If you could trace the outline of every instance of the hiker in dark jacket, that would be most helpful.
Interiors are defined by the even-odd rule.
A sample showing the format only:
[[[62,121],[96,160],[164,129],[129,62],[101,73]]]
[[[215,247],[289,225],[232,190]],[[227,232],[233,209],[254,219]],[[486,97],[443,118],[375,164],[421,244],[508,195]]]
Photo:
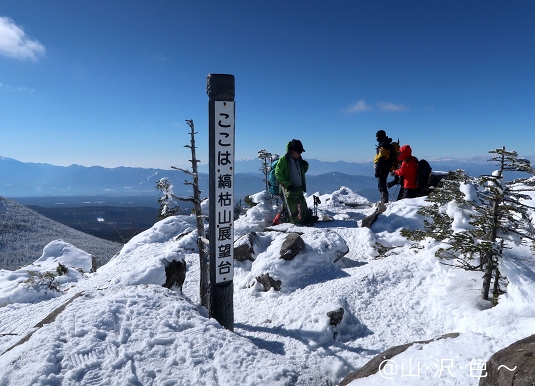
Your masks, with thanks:
[[[375,177],[378,178],[378,189],[381,195],[381,203],[385,204],[388,203],[388,190],[386,181],[391,170],[392,164],[391,159],[392,139],[387,136],[385,130],[379,130],[376,134],[376,139],[378,143],[376,147],[376,155],[374,159],[374,165]]]
[[[392,174],[403,178],[403,198],[413,198],[417,197],[418,189],[417,180],[418,164],[418,160],[412,156],[412,150],[409,145],[405,145],[400,148],[399,160],[402,161],[401,166],[396,170],[392,172]]]
[[[306,190],[306,182],[305,173],[308,171],[309,165],[300,155],[305,151],[300,140],[294,139],[287,144],[286,148],[287,152],[284,156],[280,158],[276,166],[275,173],[276,178],[283,190],[283,194],[285,195],[288,207],[289,220],[293,223],[298,224],[308,224],[313,222],[318,219],[313,217],[308,209],[306,201],[303,194]]]

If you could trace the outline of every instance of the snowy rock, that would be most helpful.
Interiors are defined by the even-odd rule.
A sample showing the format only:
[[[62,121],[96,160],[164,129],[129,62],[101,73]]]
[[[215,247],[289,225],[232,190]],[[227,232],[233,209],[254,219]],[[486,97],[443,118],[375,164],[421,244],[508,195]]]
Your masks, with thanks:
[[[79,249],[72,245],[61,240],[55,240],[46,245],[40,258],[30,265],[26,266],[14,271],[0,270],[0,306],[17,303],[34,303],[60,296],[63,291],[67,291],[73,283],[85,279],[84,272],[89,273],[92,269],[94,261],[92,255]]]
[[[256,278],[257,282],[263,286],[265,292],[269,291],[272,288],[277,291],[280,291],[281,285],[281,281],[279,280],[275,280],[268,275],[270,274],[266,274]]]
[[[481,386],[510,386],[535,385],[535,335],[531,335],[495,353],[486,364],[486,377],[482,377],[479,384]]]
[[[240,237],[247,233],[242,233],[244,229],[249,232],[254,231],[259,232],[264,230],[267,226],[271,225],[279,209],[277,206],[272,203],[272,196],[267,191],[263,191],[254,195],[250,196],[252,202],[256,204],[252,208],[248,209],[246,215],[241,217],[235,221],[235,237]]]
[[[344,313],[344,307],[343,309],[342,307],[337,310],[328,312],[327,315],[329,317],[330,321],[329,320],[329,325],[336,326],[341,323]]]
[[[442,339],[451,338],[455,338],[460,335],[457,333],[449,333],[451,334],[446,334],[436,339],[430,339],[432,340],[414,342],[392,347],[374,357],[371,361],[366,364],[359,370],[348,375],[340,382],[339,386],[345,386],[350,384],[356,379],[368,377],[380,371],[386,363],[397,355],[402,353],[412,346],[426,344]]]
[[[61,240],[55,240],[46,245],[40,258],[35,261],[30,267],[38,267],[42,270],[46,270],[51,271],[55,270],[59,263],[76,269],[80,268],[85,272],[89,272],[92,270],[93,266],[92,256],[89,254],[72,245]]]
[[[186,263],[184,259],[180,260],[173,260],[167,265],[165,269],[166,277],[166,281],[164,287],[171,289],[174,286],[178,288],[182,291],[182,287],[184,283],[186,276]]]
[[[280,257],[285,260],[291,260],[301,251],[305,248],[305,244],[302,238],[298,234],[294,233],[290,233],[286,238],[281,248],[280,253]]]
[[[257,237],[256,232],[252,232],[241,237],[235,241],[234,246],[234,259],[238,261],[243,262],[248,260],[250,261],[254,261],[254,242]]]
[[[238,285],[243,288],[256,287],[250,284],[256,282],[256,278],[268,274],[275,281],[281,280],[281,291],[290,292],[324,280],[328,278],[340,278],[348,275],[342,269],[341,257],[350,250],[345,241],[337,232],[327,229],[316,229],[289,225],[288,227],[293,229],[295,235],[290,238],[295,240],[298,236],[302,243],[300,251],[290,261],[280,257],[291,252],[282,252],[289,248],[284,246],[289,236],[286,232],[263,232],[257,233],[257,239],[255,244],[258,248],[254,261],[250,266],[245,264],[242,268],[250,272],[241,279],[237,279]],[[282,225],[276,228],[283,230]]]

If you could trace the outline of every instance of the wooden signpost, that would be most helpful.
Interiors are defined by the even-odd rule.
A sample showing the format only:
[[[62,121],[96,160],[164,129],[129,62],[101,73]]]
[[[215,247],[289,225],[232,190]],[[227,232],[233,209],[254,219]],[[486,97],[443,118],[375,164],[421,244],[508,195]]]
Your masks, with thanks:
[[[210,316],[217,320],[221,325],[233,332],[234,324],[233,295],[233,281],[234,209],[235,119],[235,108],[234,99],[235,91],[234,76],[225,74],[208,74],[207,79],[207,93],[209,97],[209,214],[210,266]]]

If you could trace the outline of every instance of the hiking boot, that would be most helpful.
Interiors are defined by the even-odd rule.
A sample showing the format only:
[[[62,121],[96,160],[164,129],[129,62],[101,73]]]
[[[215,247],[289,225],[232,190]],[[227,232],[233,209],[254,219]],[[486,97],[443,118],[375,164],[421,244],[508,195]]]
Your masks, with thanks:
[[[381,203],[385,204],[388,203],[389,199],[387,190],[386,192],[381,192]]]

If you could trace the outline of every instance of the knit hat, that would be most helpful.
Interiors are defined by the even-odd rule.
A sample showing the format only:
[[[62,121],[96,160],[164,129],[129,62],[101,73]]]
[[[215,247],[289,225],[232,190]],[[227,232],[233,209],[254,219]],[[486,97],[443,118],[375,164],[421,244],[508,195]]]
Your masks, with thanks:
[[[378,141],[383,139],[386,138],[386,132],[383,130],[378,130],[376,134],[376,138]]]
[[[305,152],[305,151],[302,144],[300,140],[294,139],[293,138],[290,144],[290,150],[294,150],[299,153]]]

